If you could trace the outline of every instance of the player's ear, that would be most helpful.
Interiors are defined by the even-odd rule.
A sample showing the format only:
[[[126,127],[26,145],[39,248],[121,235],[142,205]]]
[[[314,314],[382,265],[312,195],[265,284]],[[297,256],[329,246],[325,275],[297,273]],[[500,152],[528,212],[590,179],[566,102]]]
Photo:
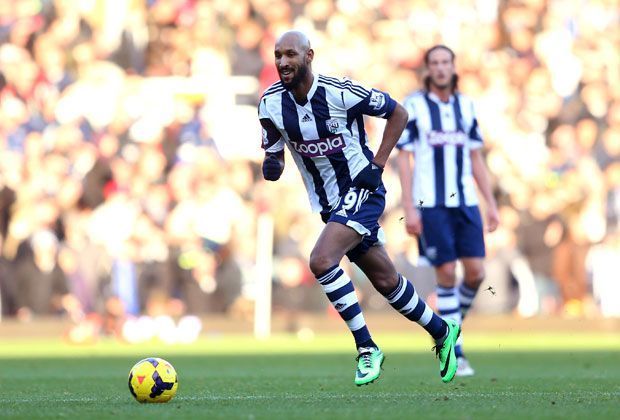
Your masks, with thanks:
[[[310,63],[313,61],[314,54],[314,50],[311,48],[309,49],[308,50],[306,55],[307,59],[307,62]]]

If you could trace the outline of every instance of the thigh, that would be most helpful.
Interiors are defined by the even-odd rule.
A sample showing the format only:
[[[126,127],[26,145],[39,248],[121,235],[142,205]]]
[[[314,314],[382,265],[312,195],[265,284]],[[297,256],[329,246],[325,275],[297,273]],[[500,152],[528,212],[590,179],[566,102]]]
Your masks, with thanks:
[[[312,251],[312,256],[326,256],[332,258],[336,261],[340,261],[346,253],[359,244],[363,237],[355,230],[343,224],[332,222],[328,222],[323,229]]]
[[[455,236],[456,240],[456,250],[458,258],[474,257],[481,258],[485,257],[485,248],[482,219],[479,210],[477,206],[463,207],[455,209],[455,217],[457,221]]]
[[[347,255],[352,262],[355,262],[373,246],[384,244],[384,234],[378,222],[385,208],[385,190],[383,186],[373,192],[351,188],[340,200],[329,215],[328,221],[338,223],[346,226],[357,232],[361,237],[361,241],[354,247],[348,250]]]
[[[435,208],[423,208],[421,212],[422,226],[422,233],[419,238],[419,244],[420,254],[428,259],[433,266],[438,267],[445,263],[457,260],[455,244],[455,239],[454,222],[451,217],[450,209],[443,207],[437,207]]]

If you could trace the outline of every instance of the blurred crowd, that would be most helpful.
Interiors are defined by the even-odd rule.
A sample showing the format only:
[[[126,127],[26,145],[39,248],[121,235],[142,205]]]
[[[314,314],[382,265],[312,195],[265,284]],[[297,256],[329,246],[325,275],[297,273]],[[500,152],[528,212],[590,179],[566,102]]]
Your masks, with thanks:
[[[501,211],[502,227],[487,238],[489,283],[501,297],[480,299],[476,307],[481,312],[517,312],[521,314],[620,315],[620,285],[612,265],[620,255],[620,11],[615,0],[458,0],[114,0],[17,0],[0,2],[0,288],[3,315],[26,321],[38,316],[63,315],[79,323],[90,319],[104,331],[118,333],[126,317],[219,313],[248,318],[252,313],[257,248],[264,242],[257,235],[257,219],[266,213],[274,219],[274,309],[292,314],[308,310],[327,310],[326,302],[308,270],[306,258],[322,224],[317,216],[309,213],[306,194],[291,159],[280,183],[265,183],[260,176],[260,135],[255,108],[262,91],[278,78],[273,63],[273,43],[278,34],[293,27],[306,31],[316,52],[314,70],[331,75],[346,76],[384,90],[399,100],[422,85],[424,49],[440,42],[456,50],[461,91],[474,98],[486,145],[485,150]],[[406,236],[400,217],[400,188],[395,170],[389,166],[384,177],[390,195],[383,221],[390,251],[402,269],[423,283],[433,281],[418,259],[415,240]],[[382,308],[355,267],[350,267],[367,308]],[[381,122],[369,121],[370,141],[376,146]]]

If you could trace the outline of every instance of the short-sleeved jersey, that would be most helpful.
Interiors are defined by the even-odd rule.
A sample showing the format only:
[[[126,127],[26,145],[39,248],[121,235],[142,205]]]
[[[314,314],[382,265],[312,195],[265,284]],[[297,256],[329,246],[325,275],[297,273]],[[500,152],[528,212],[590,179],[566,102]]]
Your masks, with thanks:
[[[313,211],[327,213],[349,189],[353,180],[359,173],[375,157],[369,148],[364,125],[364,115],[389,118],[397,104],[387,93],[374,89],[368,89],[346,78],[340,79],[315,74],[313,83],[307,95],[307,103],[297,103],[292,93],[285,89],[280,82],[275,83],[266,90],[261,99],[258,110],[259,118],[263,128],[262,147],[267,153],[280,152],[287,145],[303,179]]]
[[[451,96],[448,102],[441,101],[435,94],[424,91],[420,91],[409,95],[403,103],[409,114],[408,124],[397,145],[398,149],[413,152],[415,156],[412,187],[415,204],[424,207],[434,207],[438,206],[453,207],[478,205],[478,200],[472,174],[470,151],[482,147],[482,141],[472,101],[464,95],[458,93]]]

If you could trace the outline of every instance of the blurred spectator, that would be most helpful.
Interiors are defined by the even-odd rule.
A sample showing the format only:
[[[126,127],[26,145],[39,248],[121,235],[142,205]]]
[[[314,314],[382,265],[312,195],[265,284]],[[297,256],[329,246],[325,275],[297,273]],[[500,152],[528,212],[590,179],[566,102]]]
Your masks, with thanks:
[[[136,253],[135,244],[129,241],[121,243],[117,254],[112,262],[111,273],[111,277],[110,294],[119,298],[123,306],[126,313],[132,315],[138,315],[140,312],[140,306],[138,285],[137,270],[135,261],[137,257]]]
[[[540,301],[540,310],[546,314],[557,312],[559,304],[557,296],[557,289],[552,272],[552,257],[553,249],[559,242],[561,235],[559,221],[553,215],[549,200],[543,194],[538,194],[532,200],[530,212],[520,212],[520,222],[516,229],[518,237],[518,247],[523,253],[533,274]]]
[[[33,234],[30,240],[24,247],[24,253],[19,259],[15,268],[13,280],[16,286],[17,315],[19,319],[26,321],[30,319],[35,315],[42,315],[59,314],[65,307],[66,301],[62,299],[69,294],[67,280],[63,272],[57,264],[58,240],[52,232],[47,230],[42,230]]]
[[[84,178],[83,194],[81,198],[81,204],[86,207],[93,209],[102,204],[111,189],[116,187],[112,182],[111,158],[118,152],[118,141],[114,136],[105,134],[99,138],[97,146],[98,155],[93,165],[87,173]]]
[[[7,260],[1,252],[0,255],[0,317],[13,316],[17,313],[17,296],[16,283],[12,271],[12,266],[11,261]],[[2,243],[0,239],[0,247]]]
[[[506,212],[519,216],[491,241],[507,295],[501,308],[531,315],[534,306],[544,313],[587,314],[591,295],[602,308],[606,280],[598,267],[609,263],[620,218],[620,11],[614,1],[596,0],[584,4],[572,1],[385,0],[372,2],[325,0],[243,0],[231,2],[200,0],[136,0],[73,2],[61,0],[17,0],[0,3],[0,234],[3,238],[0,274],[3,313],[21,316],[67,313],[76,320],[83,316],[88,334],[101,330],[121,336],[127,313],[177,316],[239,310],[247,314],[254,277],[257,214],[268,210],[274,215],[277,274],[275,310],[294,311],[279,304],[276,296],[289,294],[305,305],[311,293],[295,255],[307,255],[319,226],[308,218],[305,193],[296,187],[296,174],[288,167],[278,185],[265,185],[257,175],[260,133],[253,108],[264,89],[278,78],[273,65],[273,39],[291,26],[304,30],[325,53],[314,65],[319,72],[346,75],[386,89],[397,99],[421,84],[422,51],[438,42],[447,44],[457,52],[461,89],[475,99],[486,142],[487,161]],[[433,282],[421,266],[411,266],[416,248],[399,236],[398,195],[389,195],[384,224],[389,232],[390,251],[421,285]],[[526,306],[510,283],[510,273],[518,279],[520,296],[538,296],[540,305]],[[389,164],[383,177],[390,191],[398,190],[395,172]],[[522,285],[516,272],[533,274],[536,291]],[[377,121],[367,122],[371,145],[376,145]],[[314,311],[324,306],[309,304],[303,307]],[[364,304],[374,308],[371,293]],[[278,203],[269,210],[264,203]]]

